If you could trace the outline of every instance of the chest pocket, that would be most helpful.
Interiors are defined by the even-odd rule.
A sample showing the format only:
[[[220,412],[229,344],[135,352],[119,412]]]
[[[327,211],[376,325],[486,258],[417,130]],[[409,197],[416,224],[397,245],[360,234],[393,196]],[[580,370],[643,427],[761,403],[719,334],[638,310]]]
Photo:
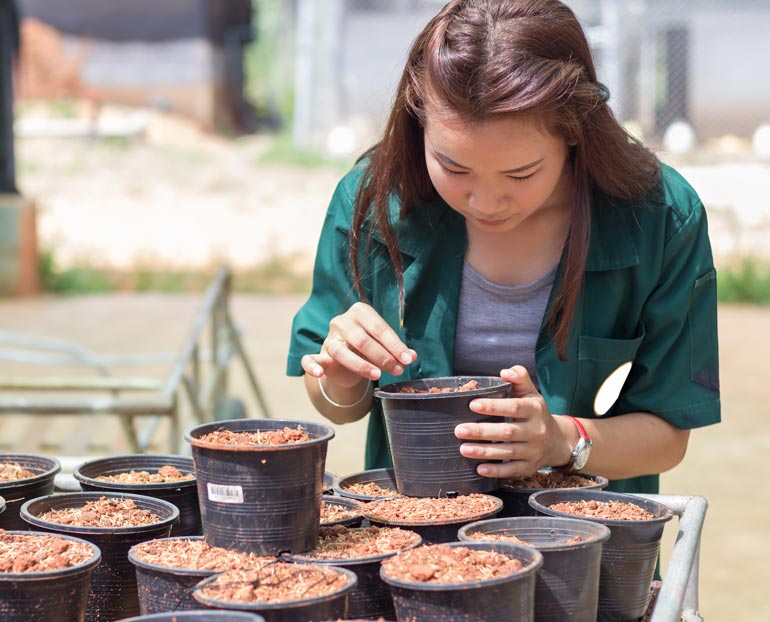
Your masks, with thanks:
[[[580,336],[578,346],[578,370],[575,393],[573,397],[573,411],[577,416],[592,417],[597,415],[594,408],[597,392],[602,388],[604,402],[608,401],[606,396],[611,394],[610,403],[614,404],[625,380],[621,366],[630,371],[629,363],[633,362],[645,335],[643,326],[640,335],[633,339],[613,339],[585,336]],[[611,407],[605,407],[600,414],[611,411]],[[605,381],[613,376],[604,388]]]

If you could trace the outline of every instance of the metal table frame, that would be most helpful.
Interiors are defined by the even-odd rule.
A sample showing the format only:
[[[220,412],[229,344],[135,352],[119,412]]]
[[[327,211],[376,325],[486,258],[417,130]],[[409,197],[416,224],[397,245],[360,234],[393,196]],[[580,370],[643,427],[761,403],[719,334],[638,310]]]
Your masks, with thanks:
[[[35,393],[35,396],[0,395],[0,414],[67,415],[105,414],[119,417],[122,428],[132,451],[140,453],[146,452],[162,417],[170,420],[168,442],[170,450],[177,454],[181,451],[182,439],[180,408],[185,400],[195,424],[213,420],[218,406],[227,395],[227,377],[231,362],[236,359],[240,361],[257,404],[265,418],[271,415],[229,309],[231,275],[228,268],[222,267],[205,293],[201,304],[178,354],[150,354],[119,357],[99,356],[74,343],[63,340],[0,331],[0,360],[50,366],[62,365],[91,368],[96,376],[22,376],[0,377],[0,392]],[[110,372],[118,367],[173,363],[165,379],[142,377],[115,377]],[[78,397],[39,397],[37,393],[76,393]],[[202,346],[209,326],[210,350]],[[137,428],[137,417],[148,417],[141,430]],[[139,399],[126,396],[138,392],[148,395]]]
[[[705,498],[697,496],[655,495],[637,495],[667,505],[678,517],[678,534],[661,588],[656,600],[650,622],[704,622],[699,612],[698,593],[700,540],[708,504]]]

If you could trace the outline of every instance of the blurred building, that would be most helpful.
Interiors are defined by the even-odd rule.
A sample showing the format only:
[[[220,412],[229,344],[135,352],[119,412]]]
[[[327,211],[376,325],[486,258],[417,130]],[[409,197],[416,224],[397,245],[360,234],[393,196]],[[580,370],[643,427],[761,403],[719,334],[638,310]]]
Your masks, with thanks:
[[[770,121],[770,80],[766,80],[770,55],[770,0],[566,0],[583,23],[595,54],[600,80],[610,86],[612,107],[621,120],[635,122],[652,142],[659,140],[672,121],[683,119],[691,125],[698,141],[706,141],[729,133],[748,139],[760,124]],[[367,146],[378,133],[384,121],[411,41],[446,0],[275,0],[293,8],[296,31],[295,114],[295,143],[332,148],[335,137],[343,137],[349,144],[353,135],[358,149]]]
[[[253,112],[243,95],[243,47],[253,39],[251,0],[17,0],[22,19],[21,56],[18,99],[34,98],[83,97],[134,105],[155,107],[180,113],[196,119],[208,128],[229,126],[248,130],[254,121]]]

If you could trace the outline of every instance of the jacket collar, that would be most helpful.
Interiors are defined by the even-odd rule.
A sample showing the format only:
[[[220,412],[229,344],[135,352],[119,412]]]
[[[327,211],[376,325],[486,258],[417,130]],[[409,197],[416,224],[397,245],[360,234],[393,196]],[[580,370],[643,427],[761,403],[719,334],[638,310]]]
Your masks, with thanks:
[[[607,200],[594,195],[591,202],[591,226],[590,239],[586,265],[586,271],[601,271],[622,269],[634,266],[640,263],[639,255],[632,234],[633,228],[639,229],[640,225],[635,215],[637,204],[626,201],[619,201],[611,203]]]

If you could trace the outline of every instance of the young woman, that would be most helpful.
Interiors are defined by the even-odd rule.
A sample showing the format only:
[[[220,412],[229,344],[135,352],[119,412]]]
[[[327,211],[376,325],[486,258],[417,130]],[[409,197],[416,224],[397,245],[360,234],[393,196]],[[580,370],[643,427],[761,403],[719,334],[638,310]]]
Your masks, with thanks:
[[[332,199],[319,242],[311,297],[295,317],[287,373],[304,376],[308,393],[317,410],[336,424],[357,420],[370,413],[365,468],[391,466],[381,411],[372,398],[373,385],[407,379],[471,374],[498,375],[513,385],[511,399],[474,399],[471,411],[500,417],[500,423],[458,425],[464,456],[491,461],[477,467],[482,476],[522,477],[548,465],[608,476],[612,490],[657,493],[659,474],[682,461],[691,429],[720,421],[716,312],[716,283],[703,205],[686,181],[625,132],[608,107],[609,92],[597,79],[587,40],[572,10],[556,0],[453,0],[423,29],[411,49],[383,137],[340,183]]]

